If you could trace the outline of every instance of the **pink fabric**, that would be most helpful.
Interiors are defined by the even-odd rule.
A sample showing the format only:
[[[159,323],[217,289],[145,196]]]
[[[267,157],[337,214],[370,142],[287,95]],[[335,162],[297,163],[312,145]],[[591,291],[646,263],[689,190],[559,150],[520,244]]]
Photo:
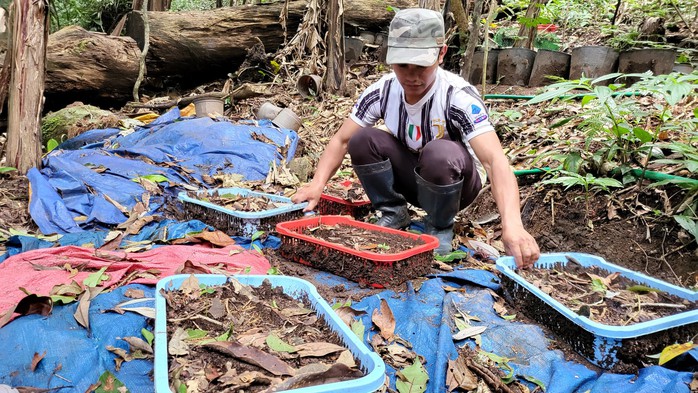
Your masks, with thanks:
[[[139,253],[129,253],[114,251],[104,251],[81,247],[73,246],[33,250],[14,255],[0,264],[0,315],[4,314],[27,295],[18,288],[24,288],[30,293],[46,296],[55,285],[69,284],[73,279],[81,285],[86,277],[102,268],[107,267],[108,280],[103,283],[103,287],[110,287],[132,272],[156,269],[160,271],[158,278],[154,279],[139,278],[128,283],[154,284],[161,278],[172,275],[189,260],[193,265],[208,269],[220,265],[220,269],[230,273],[265,274],[270,267],[268,260],[258,253],[247,251],[235,244],[224,248],[211,248],[199,245],[169,245]],[[70,278],[70,272],[62,267],[67,263],[81,271],[75,276]],[[37,270],[33,265],[56,268],[47,270]]]

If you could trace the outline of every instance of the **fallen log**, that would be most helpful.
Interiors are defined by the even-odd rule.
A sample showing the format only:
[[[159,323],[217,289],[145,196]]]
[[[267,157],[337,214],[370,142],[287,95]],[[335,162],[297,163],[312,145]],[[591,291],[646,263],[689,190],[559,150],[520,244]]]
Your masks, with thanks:
[[[112,98],[129,95],[137,78],[139,69],[138,58],[140,52],[135,41],[129,37],[116,37],[100,33],[87,31],[77,26],[69,26],[49,36],[47,52],[46,79],[45,91],[47,95],[80,95],[84,96],[95,95],[102,98]]]
[[[210,79],[234,72],[245,59],[246,51],[256,43],[256,36],[262,41],[267,52],[274,52],[284,44],[283,27],[278,20],[283,7],[283,2],[220,8],[212,10],[189,12],[148,12],[150,31],[149,49],[146,61],[149,78],[184,76],[189,80]],[[344,3],[344,16],[346,25],[373,31],[386,29],[394,13],[388,10],[388,6],[403,8],[416,6],[417,0],[357,0]],[[307,1],[303,0],[291,0],[288,7],[287,34],[289,39],[295,34],[306,10]],[[142,12],[134,11],[129,14],[125,30],[126,35],[133,38],[142,49],[144,42],[144,26]]]

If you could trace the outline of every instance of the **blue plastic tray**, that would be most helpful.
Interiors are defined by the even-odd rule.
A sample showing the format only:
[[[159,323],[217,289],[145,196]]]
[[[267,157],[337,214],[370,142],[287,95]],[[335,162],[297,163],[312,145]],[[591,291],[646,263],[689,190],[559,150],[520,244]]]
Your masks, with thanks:
[[[583,337],[577,337],[569,343],[592,363],[605,368],[610,368],[618,362],[618,354],[625,343],[644,338],[658,339],[660,333],[669,331],[676,337],[686,337],[687,342],[692,336],[691,332],[698,329],[698,310],[687,311],[653,320],[626,326],[615,326],[603,324],[579,315],[526,280],[515,272],[515,262],[512,257],[507,256],[497,259],[496,267],[504,275],[503,282],[507,296],[511,302],[531,302],[526,299],[526,292],[531,294],[558,313],[593,336],[593,343]],[[585,267],[595,266],[612,273],[618,272],[624,277],[640,284],[660,290],[692,302],[698,301],[698,293],[612,264],[597,256],[580,253],[551,253],[542,255],[533,267],[539,269],[550,269],[554,267],[567,264],[569,255]],[[528,316],[546,325],[551,321],[543,312]],[[568,334],[570,327],[554,323],[549,327],[558,334],[563,330]],[[660,349],[675,342],[657,342],[656,347]]]
[[[373,352],[361,341],[355,335],[338,316],[331,307],[319,294],[314,286],[307,281],[293,277],[260,275],[238,275],[233,277],[241,283],[256,287],[260,286],[266,278],[273,287],[282,287],[284,293],[296,299],[300,299],[305,296],[317,314],[321,316],[360,363],[365,375],[357,379],[297,389],[287,390],[293,393],[340,393],[344,392],[361,393],[374,392],[383,386],[386,371],[384,362],[377,354]],[[189,275],[174,275],[160,280],[156,287],[155,354],[154,367],[155,389],[157,393],[170,393],[168,369],[168,344],[166,324],[166,300],[161,294],[161,290],[177,290]],[[216,286],[226,284],[228,277],[221,275],[212,275],[196,274],[199,283],[209,286]]]
[[[307,206],[307,202],[295,205],[290,198],[278,195],[253,191],[237,187],[196,191],[197,196],[229,194],[267,198],[275,202],[289,204],[283,206],[258,212],[248,212],[232,210],[216,204],[190,197],[184,192],[178,193],[178,199],[184,203],[185,210],[189,211],[202,221],[233,236],[242,236],[249,237],[259,230],[266,231],[274,231],[277,223],[294,219],[303,216],[302,210]]]

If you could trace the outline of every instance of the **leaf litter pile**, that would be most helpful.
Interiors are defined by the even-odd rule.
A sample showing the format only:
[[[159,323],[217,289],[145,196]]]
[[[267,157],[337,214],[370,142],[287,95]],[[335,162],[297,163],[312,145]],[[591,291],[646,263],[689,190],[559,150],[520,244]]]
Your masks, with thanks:
[[[339,182],[327,184],[324,193],[331,196],[339,198],[352,203],[358,203],[370,201],[361,185],[358,181],[347,180]]]
[[[281,286],[273,288],[266,279],[259,288],[245,285],[232,278],[225,285],[208,287],[200,284],[195,276],[190,276],[176,291],[162,291],[167,303],[168,358],[170,385],[176,391],[199,392],[261,392],[285,390],[355,379],[364,375],[353,356],[323,319],[318,317],[307,298],[295,299],[283,293]]]
[[[382,231],[368,229],[355,226],[342,224],[330,225],[321,224],[320,226],[308,228],[303,230],[303,234],[322,240],[326,242],[338,244],[359,251],[364,251],[382,254],[391,254],[403,252],[424,244],[423,240],[408,237]]]
[[[286,207],[291,205],[290,203],[275,201],[263,196],[251,195],[244,195],[232,193],[221,193],[217,192],[210,195],[207,194],[203,195],[193,192],[189,192],[188,197],[211,203],[225,208],[230,210],[244,212],[258,212],[276,209],[282,207]]]
[[[535,269],[519,270],[518,274],[544,292],[560,302],[571,310],[594,321],[607,325],[622,326],[649,321],[676,314],[697,309],[698,304],[641,284],[622,276],[618,272],[612,273],[595,266],[585,267],[569,256],[566,265],[548,269]]]

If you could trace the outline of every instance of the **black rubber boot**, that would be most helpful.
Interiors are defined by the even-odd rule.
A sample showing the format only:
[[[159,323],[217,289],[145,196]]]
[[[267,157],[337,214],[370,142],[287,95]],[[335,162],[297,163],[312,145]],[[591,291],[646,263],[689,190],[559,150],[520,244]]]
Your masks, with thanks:
[[[410,224],[411,220],[404,196],[398,193],[394,189],[394,178],[392,170],[392,166],[389,160],[377,163],[362,165],[354,165],[353,168],[374,208],[382,213],[381,218],[375,224],[385,227],[397,229],[405,228]]]
[[[439,238],[439,246],[434,252],[440,255],[444,255],[452,252],[453,231],[454,219],[460,208],[460,201],[463,179],[456,183],[448,185],[436,185],[425,180],[419,175],[415,173],[418,187],[418,201],[427,214],[424,221],[425,225],[425,233]]]

